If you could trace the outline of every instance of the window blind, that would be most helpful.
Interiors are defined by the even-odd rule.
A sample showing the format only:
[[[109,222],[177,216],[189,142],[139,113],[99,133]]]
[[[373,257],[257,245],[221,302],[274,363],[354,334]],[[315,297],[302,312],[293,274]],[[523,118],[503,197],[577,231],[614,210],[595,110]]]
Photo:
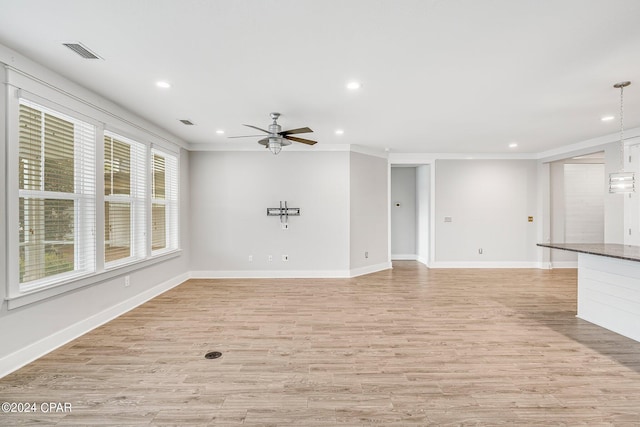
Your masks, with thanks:
[[[178,164],[176,156],[156,150],[152,150],[152,222],[151,226],[152,238],[151,244],[152,252],[164,250],[178,249]]]
[[[105,133],[104,142],[105,220],[105,234],[104,239],[106,268],[111,267],[122,262],[127,262],[146,257],[146,241],[145,212],[144,207],[146,191],[145,175],[145,156],[146,150],[145,145],[115,134]]]
[[[19,280],[22,289],[39,286],[60,275],[95,271],[95,127],[74,118],[21,99],[19,111],[19,224]]]

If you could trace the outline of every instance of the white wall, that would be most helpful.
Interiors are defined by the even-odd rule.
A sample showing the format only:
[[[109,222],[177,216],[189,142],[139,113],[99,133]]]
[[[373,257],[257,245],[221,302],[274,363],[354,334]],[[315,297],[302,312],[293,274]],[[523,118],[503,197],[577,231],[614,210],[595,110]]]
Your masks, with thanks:
[[[2,280],[0,291],[0,377],[9,372],[122,313],[165,290],[180,283],[188,277],[187,271],[189,254],[186,248],[175,256],[155,264],[130,270],[122,270],[122,274],[108,279],[95,278],[92,283],[84,287],[10,310],[5,299],[7,289],[6,260],[18,258],[9,256],[5,232],[8,226],[5,213],[16,206],[17,200],[6,200],[5,193],[6,181],[2,175],[0,205],[0,228]],[[0,46],[0,61],[5,61],[39,79],[75,96],[77,106],[82,107],[82,100],[101,107],[104,116],[108,112],[115,114],[111,118],[115,124],[123,118],[128,124],[120,122],[123,128],[133,123],[138,126],[133,132],[144,133],[144,129],[170,139],[174,137],[105,99],[22,57],[18,54]],[[188,235],[189,222],[185,214],[189,205],[188,154],[183,150],[181,154],[180,197],[180,239],[184,243]],[[7,150],[5,112],[7,90],[2,89],[0,96],[0,147],[3,175],[8,161],[5,156]],[[131,286],[124,288],[124,274],[130,275]],[[58,96],[54,89],[49,88],[47,96]],[[67,95],[60,95],[61,99]]]
[[[416,167],[391,167],[391,187],[390,191],[391,199],[391,204],[390,208],[391,214],[391,255],[392,259],[417,259],[417,217],[416,219],[417,212]]]
[[[6,236],[7,224],[6,181],[5,173],[6,169],[7,134],[6,129],[6,103],[7,91],[2,89],[0,92],[0,165],[2,165],[2,171],[0,175],[0,242],[6,242],[0,245],[0,301],[4,301],[7,295],[7,282],[8,278],[7,259],[7,240]],[[5,303],[0,304],[0,328],[2,327],[2,314],[6,311]],[[5,67],[0,67],[0,81],[6,81]],[[0,337],[4,336],[1,329],[0,330]],[[2,373],[0,371],[0,378]]]
[[[379,269],[386,265],[390,267],[388,233],[389,228],[388,205],[389,190],[388,183],[389,179],[387,159],[351,152],[350,157],[350,266],[352,271],[365,271],[369,269]],[[368,252],[368,258],[364,255]]]
[[[416,167],[416,214],[417,218],[416,225],[416,232],[417,236],[416,243],[416,251],[419,261],[427,265],[429,261],[430,235],[430,219],[431,205],[430,201],[431,195],[431,165],[422,165]]]
[[[198,277],[243,276],[325,276],[348,275],[349,261],[349,152],[321,152],[283,151],[275,156],[265,150],[256,152],[190,152],[191,205],[190,215],[191,227],[191,253],[190,268]],[[289,227],[286,231],[281,228],[279,217],[267,217],[266,208],[279,207],[279,202],[286,200],[291,208],[301,208],[301,216],[288,218]],[[288,255],[289,261],[283,263],[281,255]],[[248,262],[250,254],[254,261]],[[270,254],[273,261],[267,261]]]
[[[537,165],[535,160],[438,160],[435,164],[435,266],[493,266],[498,267],[535,266],[537,261],[535,222],[528,222],[528,216],[535,216],[537,211]],[[452,222],[444,222],[445,217],[451,217]],[[481,247],[484,254],[478,254]]]
[[[566,163],[564,167],[565,193],[565,241],[569,243],[604,243],[604,164],[582,164]]]
[[[604,215],[605,221],[605,243],[613,243],[624,244],[625,240],[624,232],[625,226],[624,222],[625,200],[625,196],[621,194],[611,194],[605,191],[605,211]],[[605,181],[604,185],[608,187],[608,179],[609,173],[616,172],[620,169],[620,146],[618,142],[614,142],[605,146]],[[636,212],[636,215],[640,213]]]
[[[626,165],[625,170],[635,172],[636,184],[636,192],[627,195],[625,202],[624,227],[624,243],[630,245],[640,246],[640,175],[640,145],[636,144],[628,147],[628,153],[631,157],[632,161]]]
[[[628,236],[625,232],[625,221],[638,218],[637,195],[635,194],[630,198],[626,195],[608,193],[608,174],[619,169],[620,154],[618,141],[592,147],[592,152],[604,151],[604,160],[582,157],[590,152],[581,152],[578,159],[572,157],[549,162],[551,207],[550,212],[550,241],[560,243],[600,242],[611,243],[631,243],[625,240]],[[565,251],[547,249],[553,267],[577,267],[577,254]],[[566,175],[567,164],[578,169],[576,173],[583,174],[572,179]],[[568,203],[578,203],[583,206],[576,206],[576,213],[567,212]],[[593,223],[591,225],[583,224],[585,221]],[[579,214],[580,218],[570,218]],[[565,188],[569,184],[572,188]]]
[[[565,210],[566,206],[565,199],[565,181],[564,170],[565,160],[552,162],[550,165],[550,195],[551,199],[550,216],[550,241],[554,243],[566,243],[565,236],[566,215]],[[550,250],[550,261],[553,267],[559,268],[568,267],[572,268],[577,266],[577,254],[573,252],[558,250]]]

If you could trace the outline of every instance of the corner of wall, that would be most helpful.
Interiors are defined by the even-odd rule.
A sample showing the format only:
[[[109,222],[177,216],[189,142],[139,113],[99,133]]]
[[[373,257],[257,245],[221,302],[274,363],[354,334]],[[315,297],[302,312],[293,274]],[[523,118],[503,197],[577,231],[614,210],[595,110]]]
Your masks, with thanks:
[[[0,285],[0,316],[6,309],[7,304],[5,300],[7,293],[6,284],[8,283],[7,268],[7,252],[6,241],[7,219],[6,182],[5,172],[8,168],[6,155],[7,147],[7,134],[6,115],[7,95],[8,87],[6,86],[0,90],[0,163],[3,171],[0,175],[0,210],[3,214],[0,217],[0,242],[4,242],[0,247],[0,274],[2,285]],[[6,82],[6,70],[4,64],[0,62],[0,81]]]
[[[349,225],[349,239],[350,243],[349,258],[349,266],[352,271],[389,262],[389,220],[388,216],[389,184],[389,168],[387,159],[359,153],[351,152],[349,159],[349,174],[350,178],[349,193]]]

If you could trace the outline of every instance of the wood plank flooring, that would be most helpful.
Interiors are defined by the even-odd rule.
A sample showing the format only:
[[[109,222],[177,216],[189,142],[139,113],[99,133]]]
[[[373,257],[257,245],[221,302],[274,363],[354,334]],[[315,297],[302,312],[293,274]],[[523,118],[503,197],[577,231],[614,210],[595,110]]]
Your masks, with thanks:
[[[0,380],[0,402],[69,402],[73,408],[71,413],[0,414],[0,425],[248,425],[253,426],[308,425],[347,426],[370,425],[640,425],[640,344],[576,318],[576,270],[429,270],[414,262],[394,262],[394,269],[353,279],[191,280]],[[208,360],[203,357],[210,350],[224,353],[220,359]]]

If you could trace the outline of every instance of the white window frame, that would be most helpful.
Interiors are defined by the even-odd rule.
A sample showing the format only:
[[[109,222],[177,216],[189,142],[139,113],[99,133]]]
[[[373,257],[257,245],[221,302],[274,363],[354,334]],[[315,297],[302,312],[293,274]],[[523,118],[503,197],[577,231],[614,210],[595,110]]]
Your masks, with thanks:
[[[148,242],[148,247],[152,257],[179,250],[179,225],[178,210],[179,198],[178,194],[179,188],[179,155],[157,148],[152,148],[150,151],[149,161],[150,167],[149,177],[150,189],[150,200],[148,205],[149,221],[148,233],[149,237]],[[165,206],[165,247],[157,250],[152,250],[153,231],[152,208],[153,204],[160,204]],[[153,198],[151,187],[153,184],[153,163],[154,155],[162,156],[165,160],[165,199],[160,199]]]
[[[17,102],[16,122],[11,125],[16,126],[18,122],[20,105],[25,105],[41,112],[43,116],[42,124],[44,128],[44,115],[49,114],[74,124],[74,193],[55,192],[44,190],[44,179],[45,167],[41,167],[41,188],[37,190],[31,189],[27,190],[17,189],[16,203],[21,198],[28,198],[70,200],[74,201],[74,270],[23,283],[19,283],[19,267],[17,263],[13,267],[17,269],[13,274],[19,293],[45,288],[91,274],[96,271],[95,245],[95,205],[96,197],[95,174],[83,173],[88,166],[82,162],[95,163],[95,143],[91,148],[88,142],[84,141],[85,147],[79,139],[78,126],[83,127],[95,139],[97,132],[95,125],[55,109],[20,97]],[[16,158],[18,158],[19,145],[18,130],[15,134],[14,144],[16,151]],[[19,248],[19,240],[16,236],[14,249]],[[16,169],[14,179],[18,180],[18,174]],[[43,138],[42,145],[43,153],[45,148]],[[43,163],[45,154],[41,155]],[[15,256],[19,260],[19,253]]]
[[[131,215],[130,238],[130,256],[109,262],[104,261],[104,269],[108,270],[145,259],[148,255],[146,242],[148,234],[146,227],[146,200],[149,186],[147,178],[147,165],[148,149],[146,145],[135,140],[109,130],[105,130],[102,138],[107,137],[129,145],[130,149],[130,195],[105,195],[101,205],[103,210],[103,215],[107,215],[104,206],[106,202],[116,203],[121,202],[129,203]],[[105,159],[103,161],[101,172],[103,177],[105,166]],[[106,242],[103,236],[101,244],[104,249]]]

